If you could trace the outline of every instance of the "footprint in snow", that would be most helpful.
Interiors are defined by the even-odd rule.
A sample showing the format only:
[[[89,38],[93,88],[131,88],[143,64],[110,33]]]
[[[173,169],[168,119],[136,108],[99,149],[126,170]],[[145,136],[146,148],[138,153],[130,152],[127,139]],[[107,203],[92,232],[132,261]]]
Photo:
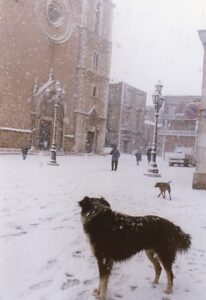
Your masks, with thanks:
[[[47,281],[40,282],[31,286],[30,285],[30,289],[35,290],[40,289],[46,287],[51,283],[52,283],[52,280],[45,280]]]
[[[131,291],[135,291],[137,288],[137,286],[130,286],[130,289]]]
[[[78,279],[72,278],[74,279],[67,279],[67,281],[62,284],[61,289],[61,290],[65,290],[74,286],[76,286],[80,284],[80,281]]]
[[[65,222],[69,220],[69,218],[64,218],[60,221]]]
[[[39,225],[39,223],[31,223],[29,226],[33,228]]]
[[[91,278],[93,279],[89,279],[84,281],[83,282],[84,285],[88,285],[92,284],[96,282],[97,278]]]
[[[62,226],[56,226],[58,227],[54,227],[53,230],[65,229],[64,228],[66,227]]]
[[[0,238],[2,238],[15,237],[27,234],[27,232],[26,231],[22,231],[22,232],[13,233],[4,235],[1,235]]]
[[[57,264],[57,260],[56,259],[52,259],[48,261],[46,267],[47,271],[48,270],[52,268]]]
[[[80,250],[75,250],[77,251],[73,252],[72,256],[73,254],[73,257],[80,258],[82,253]]]
[[[122,298],[124,297],[120,294],[115,294],[115,296],[114,294],[115,298],[119,298],[117,299]]]
[[[26,231],[22,231],[22,232],[10,234],[10,236],[20,236],[28,233]]]
[[[65,273],[66,277],[70,278],[74,277],[73,274],[72,274],[68,272]]]

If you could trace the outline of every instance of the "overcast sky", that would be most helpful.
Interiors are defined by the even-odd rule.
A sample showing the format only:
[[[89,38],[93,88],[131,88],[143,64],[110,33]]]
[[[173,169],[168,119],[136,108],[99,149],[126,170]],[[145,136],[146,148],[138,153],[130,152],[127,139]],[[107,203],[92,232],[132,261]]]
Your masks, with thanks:
[[[112,0],[116,6],[114,10],[113,31],[113,47],[112,58],[111,79],[115,81],[123,81],[148,93],[147,100],[148,104],[152,104],[151,95],[154,90],[154,86],[159,79],[163,85],[162,95],[200,95],[202,82],[203,48],[197,30],[206,29],[206,0]]]

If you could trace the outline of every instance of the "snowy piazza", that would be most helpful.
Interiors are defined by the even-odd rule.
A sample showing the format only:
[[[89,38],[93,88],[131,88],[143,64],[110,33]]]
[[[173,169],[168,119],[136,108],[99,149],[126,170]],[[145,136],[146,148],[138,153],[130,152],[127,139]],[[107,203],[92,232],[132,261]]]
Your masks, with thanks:
[[[140,165],[136,166],[135,156],[121,154],[117,172],[111,172],[110,165],[111,156],[58,156],[59,167],[52,167],[47,164],[49,157],[41,155],[28,155],[27,160],[23,161],[20,155],[0,155],[1,171],[0,183],[1,187],[0,222],[1,226],[0,245],[0,254],[1,282],[0,299],[5,300],[69,300],[84,300],[93,299],[92,293],[98,284],[98,271],[96,261],[92,254],[90,247],[81,225],[80,208],[78,203],[84,196],[105,197],[114,210],[127,214],[142,216],[150,214],[164,217],[175,223],[192,236],[192,245],[187,254],[178,254],[173,267],[174,277],[174,291],[172,295],[164,295],[163,290],[166,284],[165,274],[163,273],[158,286],[153,285],[153,269],[145,254],[141,252],[122,264],[115,265],[110,280],[108,290],[108,299],[124,299],[133,300],[138,299],[205,300],[204,290],[206,275],[206,212],[205,191],[197,190],[192,190],[191,185],[194,168],[178,167],[169,167],[167,162],[158,161],[162,176],[161,181],[171,181],[171,202],[166,193],[166,199],[157,196],[159,192],[154,186],[158,179],[144,176],[148,161],[144,155]]]

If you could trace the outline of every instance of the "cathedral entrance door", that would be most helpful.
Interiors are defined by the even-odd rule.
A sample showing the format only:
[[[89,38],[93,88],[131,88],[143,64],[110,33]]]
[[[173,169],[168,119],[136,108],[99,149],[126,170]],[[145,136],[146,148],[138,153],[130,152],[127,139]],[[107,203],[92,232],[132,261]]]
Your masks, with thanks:
[[[94,138],[94,132],[90,131],[87,132],[86,148],[86,152],[89,153],[93,152]]]
[[[40,127],[39,145],[39,148],[42,150],[49,150],[51,143],[51,138],[52,126],[52,122],[50,121],[45,120],[41,120]]]
[[[128,142],[129,141],[125,140],[123,142],[123,153],[128,153]]]

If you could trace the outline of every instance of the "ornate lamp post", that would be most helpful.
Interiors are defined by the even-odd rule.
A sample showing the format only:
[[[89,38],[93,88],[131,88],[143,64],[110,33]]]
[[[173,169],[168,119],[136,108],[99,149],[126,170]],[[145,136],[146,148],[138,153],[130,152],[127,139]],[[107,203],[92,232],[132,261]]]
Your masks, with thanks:
[[[64,97],[65,93],[66,92],[62,89],[59,81],[56,81],[54,88],[55,89],[51,91],[49,88],[47,88],[46,93],[47,97],[50,97],[52,94],[52,99],[54,102],[54,112],[53,125],[52,144],[50,151],[51,151],[51,159],[49,163],[47,164],[57,166],[59,165],[56,160],[56,147],[57,129],[57,112],[59,104]]]
[[[155,86],[155,93],[152,95],[154,107],[155,109],[155,121],[154,130],[152,147],[151,156],[151,160],[148,170],[148,172],[144,175],[156,177],[161,177],[161,176],[158,169],[156,161],[157,147],[157,132],[158,124],[159,112],[161,108],[164,101],[164,97],[162,96],[161,91],[163,86],[159,80]]]

